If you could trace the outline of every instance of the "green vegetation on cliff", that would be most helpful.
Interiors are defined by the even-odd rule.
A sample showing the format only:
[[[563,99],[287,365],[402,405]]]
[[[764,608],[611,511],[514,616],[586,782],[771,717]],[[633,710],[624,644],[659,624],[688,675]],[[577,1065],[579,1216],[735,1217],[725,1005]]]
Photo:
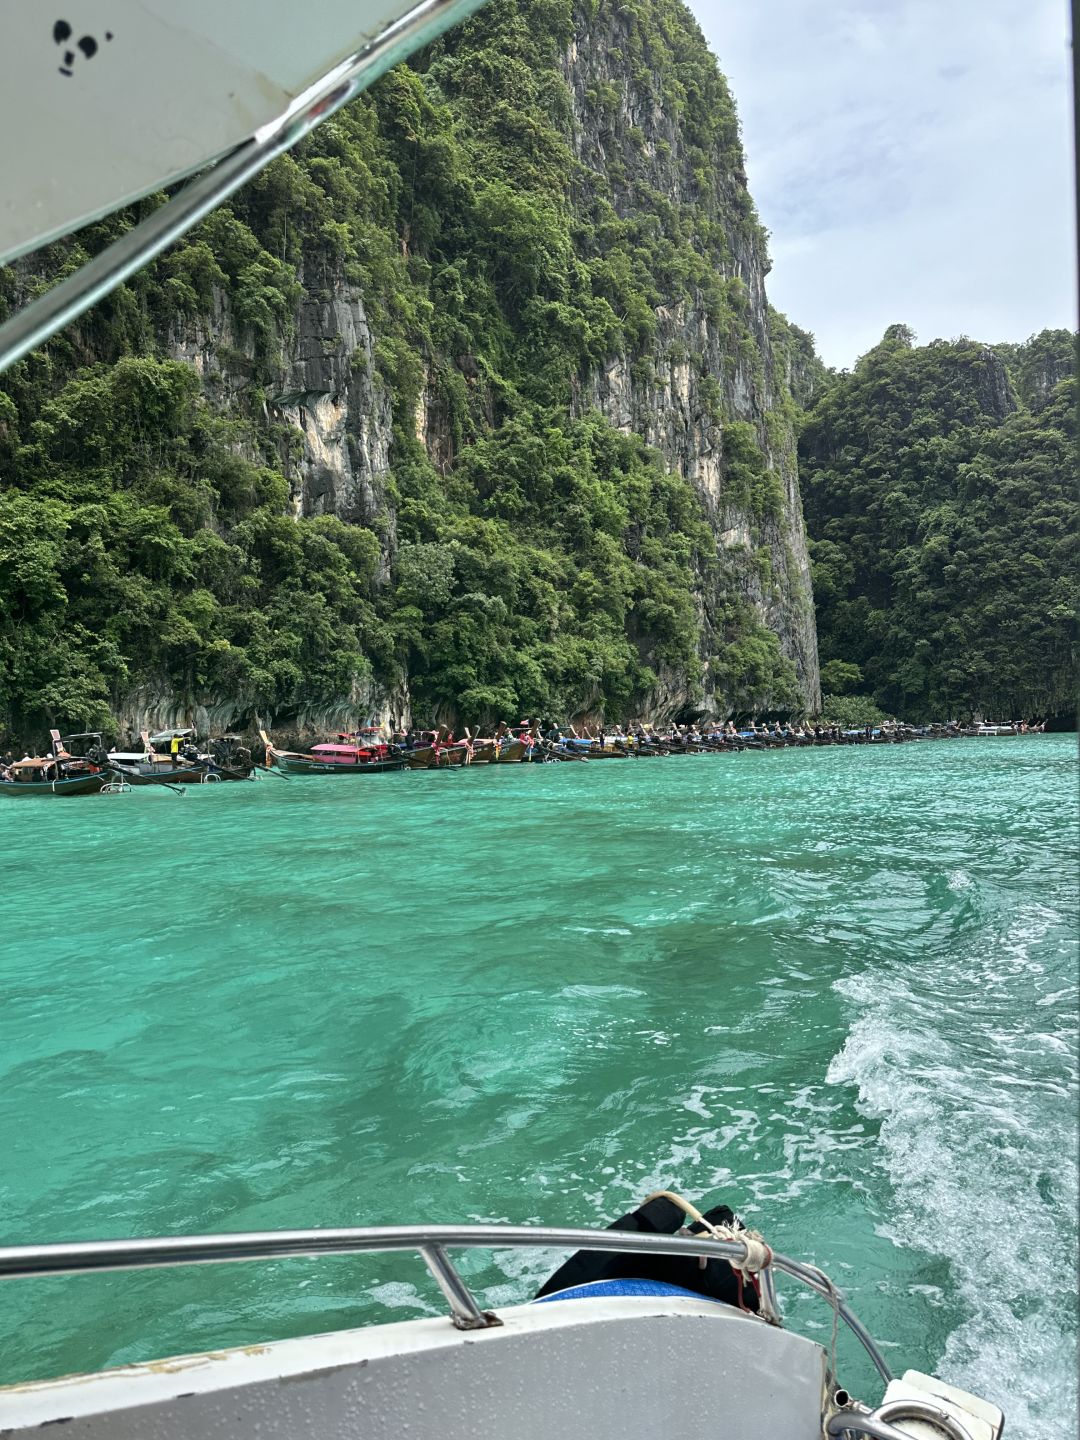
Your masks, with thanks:
[[[646,190],[617,156],[603,176],[576,161],[569,140],[570,94],[560,65],[576,23],[569,0],[492,0],[483,12],[330,121],[152,267],[6,378],[0,394],[0,726],[26,732],[47,723],[104,725],[120,699],[142,684],[183,697],[230,696],[244,716],[345,702],[372,679],[386,692],[407,676],[418,718],[454,712],[475,720],[602,707],[616,715],[645,703],[665,670],[693,697],[709,674],[721,706],[799,705],[794,668],[746,598],[731,594],[703,626],[702,594],[715,582],[716,542],[697,492],[640,442],[573,403],[582,374],[613,354],[639,356],[655,330],[657,309],[692,297],[725,333],[732,357],[754,349],[741,281],[723,277],[735,240],[764,245],[745,187],[734,104],[695,24],[677,0],[641,0],[620,10],[625,42],[617,66],[679,122],[676,198]],[[353,355],[353,372],[393,409],[392,465],[361,524],[306,511],[296,478],[297,428],[283,419],[281,390],[302,295],[329,300],[344,284],[362,297],[375,348]],[[63,273],[132,222],[127,212],[0,276],[0,303]],[[780,498],[751,425],[730,432],[732,487],[763,518]],[[211,333],[216,364],[204,377],[174,358],[179,336]],[[585,99],[601,129],[623,100],[619,85],[597,85]],[[423,409],[438,419],[439,453],[417,437]]]
[[[1077,506],[1075,337],[1065,331],[1043,332],[1024,345],[988,347],[966,340],[915,347],[906,328],[895,325],[850,373],[835,377],[808,413],[800,443],[802,485],[813,560],[824,690],[867,693],[882,708],[911,719],[965,715],[975,710],[1002,717],[1072,712],[1075,702],[1074,627],[1080,547]]]

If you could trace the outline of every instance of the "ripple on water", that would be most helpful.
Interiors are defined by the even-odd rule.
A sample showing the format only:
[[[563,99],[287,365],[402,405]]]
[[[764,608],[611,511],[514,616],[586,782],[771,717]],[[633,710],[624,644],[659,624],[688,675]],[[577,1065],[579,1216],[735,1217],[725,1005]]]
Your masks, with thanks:
[[[969,744],[676,759],[640,766],[559,766],[391,776],[354,785],[312,780],[0,809],[0,849],[9,876],[63,877],[5,912],[0,1023],[0,1202],[11,1241],[274,1226],[482,1219],[581,1224],[613,1217],[656,1187],[725,1198],[763,1227],[777,1247],[827,1267],[895,1359],[1004,1396],[1013,1436],[1057,1440],[1068,1432],[1070,1304],[1057,1271],[1034,1264],[1035,1249],[1071,1254],[1076,1183],[1069,1107],[1074,1105],[1075,753],[1066,736],[991,747]],[[389,1257],[44,1281],[0,1290],[5,1378],[23,1378],[436,1311],[440,1301],[420,1268]],[[492,1305],[523,1299],[559,1256],[470,1254],[467,1273]],[[785,1298],[792,1322],[827,1337],[828,1316],[815,1298],[792,1289]],[[870,1369],[848,1348],[841,1356],[848,1385],[875,1398]]]

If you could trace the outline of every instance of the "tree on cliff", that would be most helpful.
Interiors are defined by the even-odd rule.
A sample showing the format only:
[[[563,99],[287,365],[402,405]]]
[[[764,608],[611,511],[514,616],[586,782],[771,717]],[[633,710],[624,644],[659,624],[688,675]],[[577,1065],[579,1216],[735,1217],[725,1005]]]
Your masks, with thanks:
[[[881,707],[911,718],[938,718],[976,710],[1006,716],[1071,712],[1075,699],[1074,631],[1080,546],[1075,472],[1076,428],[1075,336],[1045,331],[1022,346],[987,347],[965,339],[916,347],[907,327],[893,326],[850,374],[838,376],[809,412],[800,441],[801,477],[814,563],[814,581],[824,679],[838,662],[859,666],[863,687]]]

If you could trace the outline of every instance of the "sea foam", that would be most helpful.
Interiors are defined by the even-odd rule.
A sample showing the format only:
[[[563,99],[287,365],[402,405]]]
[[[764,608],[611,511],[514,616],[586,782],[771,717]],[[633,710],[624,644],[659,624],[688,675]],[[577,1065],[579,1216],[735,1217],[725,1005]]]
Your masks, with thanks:
[[[894,1243],[946,1257],[967,1315],[949,1336],[937,1369],[943,1379],[991,1399],[1006,1411],[1008,1433],[1020,1440],[1070,1440],[1076,1433],[1074,1270],[1077,1202],[1075,1130],[1076,1088],[1073,991],[1052,988],[1050,1008],[1037,1003],[1050,978],[1039,955],[1063,918],[1038,907],[1014,915],[997,943],[981,955],[964,955],[943,976],[941,962],[844,978],[835,985],[857,1015],[843,1048],[830,1065],[828,1081],[857,1085],[859,1111],[880,1123],[879,1156],[893,1195],[889,1233]],[[1047,1024],[1049,1010],[1060,1023],[1056,1030]]]

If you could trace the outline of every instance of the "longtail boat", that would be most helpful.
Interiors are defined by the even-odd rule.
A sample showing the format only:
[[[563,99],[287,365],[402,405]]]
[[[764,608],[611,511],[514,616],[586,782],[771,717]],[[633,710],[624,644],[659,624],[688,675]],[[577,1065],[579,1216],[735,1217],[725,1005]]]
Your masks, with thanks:
[[[357,775],[381,773],[404,769],[408,763],[407,757],[399,753],[390,754],[390,747],[383,744],[359,744],[357,736],[341,735],[336,743],[328,742],[313,746],[309,752],[291,752],[277,749],[264,731],[260,731],[266,750],[267,764],[289,774]]]
[[[426,769],[431,767],[435,759],[435,748],[429,744],[405,751],[406,766],[410,769]]]
[[[84,770],[63,770],[49,759],[31,758],[11,766],[7,775],[0,778],[0,794],[16,798],[45,794],[62,795],[98,794],[110,780],[110,772],[88,768]]]
[[[345,775],[374,774],[406,769],[406,762],[401,756],[379,760],[353,760],[321,757],[311,753],[283,752],[272,748],[267,751],[268,762],[287,774],[322,774]]]
[[[471,764],[508,763],[519,763],[525,758],[528,747],[525,741],[506,735],[483,739],[473,739]]]
[[[226,765],[215,762],[209,773],[210,777],[222,781],[248,781],[255,778],[255,767],[253,763],[230,765]]]
[[[495,753],[492,758],[492,763],[504,764],[521,762],[526,758],[529,747],[525,741],[518,739],[504,739],[496,741]]]
[[[469,762],[472,748],[465,742],[455,742],[450,744],[437,744],[433,747],[433,756],[432,765],[437,768],[449,766],[461,766]]]
[[[251,752],[238,735],[226,735],[209,741],[208,746],[209,756],[212,766],[211,774],[221,781],[237,781],[255,779],[255,768]]]
[[[197,750],[195,730],[187,728],[182,730],[164,731],[152,736],[145,730],[140,734],[141,749],[129,751],[109,751],[109,762],[117,778],[132,786],[197,784],[227,780],[245,780],[251,778],[254,768],[249,750],[239,742],[239,737],[231,736],[209,742],[209,751],[203,752]],[[174,755],[159,753],[154,746],[182,742],[184,748]]]
[[[166,785],[199,784],[208,778],[210,766],[199,763],[183,762],[175,766],[167,759],[149,762],[113,760],[111,766],[112,773],[126,784],[137,787]]]
[[[64,737],[55,729],[50,731],[52,753],[46,757],[27,756],[9,766],[0,776],[0,793],[15,798],[24,798],[31,795],[71,795],[99,793],[111,780],[100,733],[95,732]],[[90,742],[80,748],[87,753],[72,753],[67,746],[77,741]]]

